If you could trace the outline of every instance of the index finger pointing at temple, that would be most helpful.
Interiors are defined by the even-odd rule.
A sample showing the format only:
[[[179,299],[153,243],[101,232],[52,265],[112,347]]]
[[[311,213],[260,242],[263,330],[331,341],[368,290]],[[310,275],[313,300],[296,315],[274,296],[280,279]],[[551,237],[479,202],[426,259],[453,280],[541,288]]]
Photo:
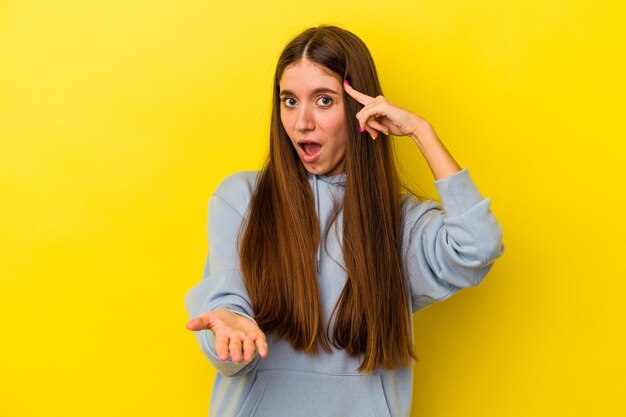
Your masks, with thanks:
[[[356,90],[349,84],[347,80],[344,80],[344,88],[348,94],[361,104],[366,105],[370,103],[370,102],[374,100],[374,98],[360,92]]]

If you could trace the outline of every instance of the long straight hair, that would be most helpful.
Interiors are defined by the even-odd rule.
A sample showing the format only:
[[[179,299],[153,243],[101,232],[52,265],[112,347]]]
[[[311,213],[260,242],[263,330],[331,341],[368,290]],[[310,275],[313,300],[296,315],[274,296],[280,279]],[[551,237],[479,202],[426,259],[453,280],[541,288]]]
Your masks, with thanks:
[[[280,116],[279,82],[286,67],[305,59],[317,63],[351,84],[357,90],[374,97],[383,94],[373,60],[364,42],[351,32],[334,26],[324,25],[306,30],[289,42],[278,60],[274,79],[269,156],[260,174],[251,202],[240,246],[241,265],[245,283],[259,327],[266,333],[272,332],[289,341],[294,349],[312,353],[318,352],[319,347],[329,352],[332,346],[345,350],[349,355],[363,358],[358,371],[370,372],[381,366],[388,369],[405,366],[415,357],[412,345],[411,320],[408,293],[401,258],[401,192],[392,145],[387,137],[372,142],[366,132],[358,133],[358,121],[354,116],[363,106],[344,92],[345,120],[349,135],[345,157],[346,183],[343,204],[343,227],[342,248],[347,276],[347,281],[332,313],[328,324],[324,323],[319,297],[314,257],[320,239],[319,224],[306,171],[282,124]]]

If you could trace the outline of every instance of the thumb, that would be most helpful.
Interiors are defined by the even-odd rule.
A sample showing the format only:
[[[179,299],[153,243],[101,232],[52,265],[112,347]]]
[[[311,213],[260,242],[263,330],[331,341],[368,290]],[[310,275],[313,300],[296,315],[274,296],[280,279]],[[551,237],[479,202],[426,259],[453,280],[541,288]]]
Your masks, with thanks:
[[[208,328],[208,321],[207,321],[201,316],[199,316],[189,321],[186,325],[187,329],[196,331],[197,330],[202,330]]]

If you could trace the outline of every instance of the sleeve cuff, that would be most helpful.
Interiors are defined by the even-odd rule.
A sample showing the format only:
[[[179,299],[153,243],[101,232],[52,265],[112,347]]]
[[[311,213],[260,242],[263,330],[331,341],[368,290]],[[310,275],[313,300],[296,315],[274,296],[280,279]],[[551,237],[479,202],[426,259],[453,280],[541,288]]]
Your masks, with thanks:
[[[454,216],[460,214],[480,202],[483,198],[480,192],[473,181],[469,173],[468,168],[463,169],[445,178],[437,179],[434,183],[442,202],[444,209],[449,216]]]

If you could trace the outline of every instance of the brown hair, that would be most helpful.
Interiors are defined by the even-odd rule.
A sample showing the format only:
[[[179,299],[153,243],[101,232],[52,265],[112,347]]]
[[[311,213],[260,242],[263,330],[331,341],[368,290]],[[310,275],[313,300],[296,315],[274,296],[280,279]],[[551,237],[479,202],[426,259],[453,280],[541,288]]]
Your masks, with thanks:
[[[392,143],[385,137],[373,142],[365,132],[359,133],[355,115],[363,106],[344,92],[345,120],[349,134],[345,160],[347,179],[343,204],[343,235],[342,250],[348,279],[331,315],[332,329],[326,329],[320,305],[314,256],[320,238],[319,225],[306,171],[283,126],[280,117],[279,82],[284,70],[290,65],[304,59],[317,63],[346,80],[357,90],[374,97],[382,94],[374,62],[364,42],[349,31],[333,26],[323,25],[308,29],[293,39],[284,49],[278,61],[274,78],[269,157],[259,176],[257,187],[251,201],[240,248],[241,265],[246,287],[251,299],[256,321],[264,332],[272,332],[289,341],[294,349],[312,353],[317,352],[319,346],[328,352],[331,345],[343,349],[351,356],[364,355],[359,371],[371,372],[379,366],[393,368],[408,365],[411,358],[415,358],[412,346],[410,309],[401,256],[401,194]]]

